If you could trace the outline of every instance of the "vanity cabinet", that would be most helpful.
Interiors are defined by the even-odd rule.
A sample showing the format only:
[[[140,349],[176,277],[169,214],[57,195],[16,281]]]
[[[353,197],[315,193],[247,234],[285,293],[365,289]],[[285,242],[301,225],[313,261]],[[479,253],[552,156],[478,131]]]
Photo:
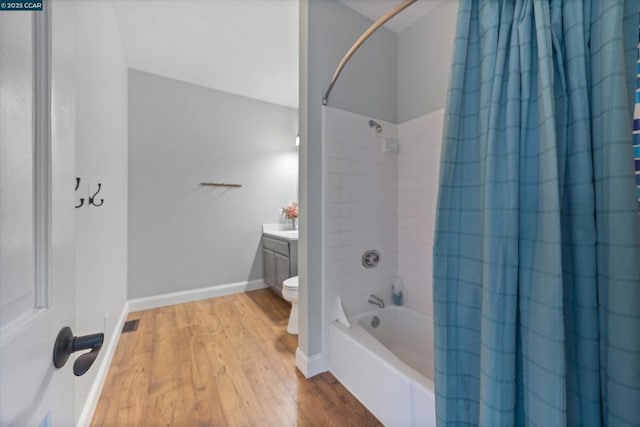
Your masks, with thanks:
[[[263,235],[264,279],[265,283],[276,293],[281,296],[283,282],[288,278],[298,275],[297,260],[297,241],[283,239],[281,240],[275,237]]]
[[[263,263],[264,265],[264,280],[266,284],[273,288],[276,284],[277,271],[275,253],[274,251],[267,249],[263,249],[264,259]]]

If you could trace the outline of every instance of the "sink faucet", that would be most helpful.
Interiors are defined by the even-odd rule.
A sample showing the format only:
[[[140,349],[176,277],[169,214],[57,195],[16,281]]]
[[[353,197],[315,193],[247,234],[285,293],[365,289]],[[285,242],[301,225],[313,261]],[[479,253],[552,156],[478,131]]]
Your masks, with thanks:
[[[374,294],[372,294],[368,296],[368,303],[376,305],[381,308],[384,308],[385,305],[383,300]]]

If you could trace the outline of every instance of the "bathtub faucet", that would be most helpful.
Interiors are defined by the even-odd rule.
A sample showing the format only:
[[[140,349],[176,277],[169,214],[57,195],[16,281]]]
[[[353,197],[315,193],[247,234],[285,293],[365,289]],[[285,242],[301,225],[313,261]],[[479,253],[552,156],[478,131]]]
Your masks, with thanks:
[[[383,300],[375,295],[376,294],[370,294],[368,298],[368,302],[372,304],[376,305],[381,308],[384,308],[385,305]]]

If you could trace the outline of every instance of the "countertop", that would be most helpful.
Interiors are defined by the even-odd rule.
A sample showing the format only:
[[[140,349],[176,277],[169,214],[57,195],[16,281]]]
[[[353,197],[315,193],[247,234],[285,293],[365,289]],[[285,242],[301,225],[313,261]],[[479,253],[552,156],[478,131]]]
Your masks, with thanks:
[[[298,242],[298,230],[293,230],[285,225],[283,224],[264,224],[262,227],[262,231],[263,235],[274,238],[291,242]]]

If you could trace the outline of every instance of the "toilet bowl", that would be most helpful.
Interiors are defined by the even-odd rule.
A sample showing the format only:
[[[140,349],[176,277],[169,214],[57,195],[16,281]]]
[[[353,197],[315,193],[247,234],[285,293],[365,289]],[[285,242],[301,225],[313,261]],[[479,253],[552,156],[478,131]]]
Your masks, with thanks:
[[[298,275],[284,280],[282,290],[282,295],[285,300],[290,302],[292,306],[288,324],[287,328],[287,332],[291,334],[298,334],[298,317]]]

